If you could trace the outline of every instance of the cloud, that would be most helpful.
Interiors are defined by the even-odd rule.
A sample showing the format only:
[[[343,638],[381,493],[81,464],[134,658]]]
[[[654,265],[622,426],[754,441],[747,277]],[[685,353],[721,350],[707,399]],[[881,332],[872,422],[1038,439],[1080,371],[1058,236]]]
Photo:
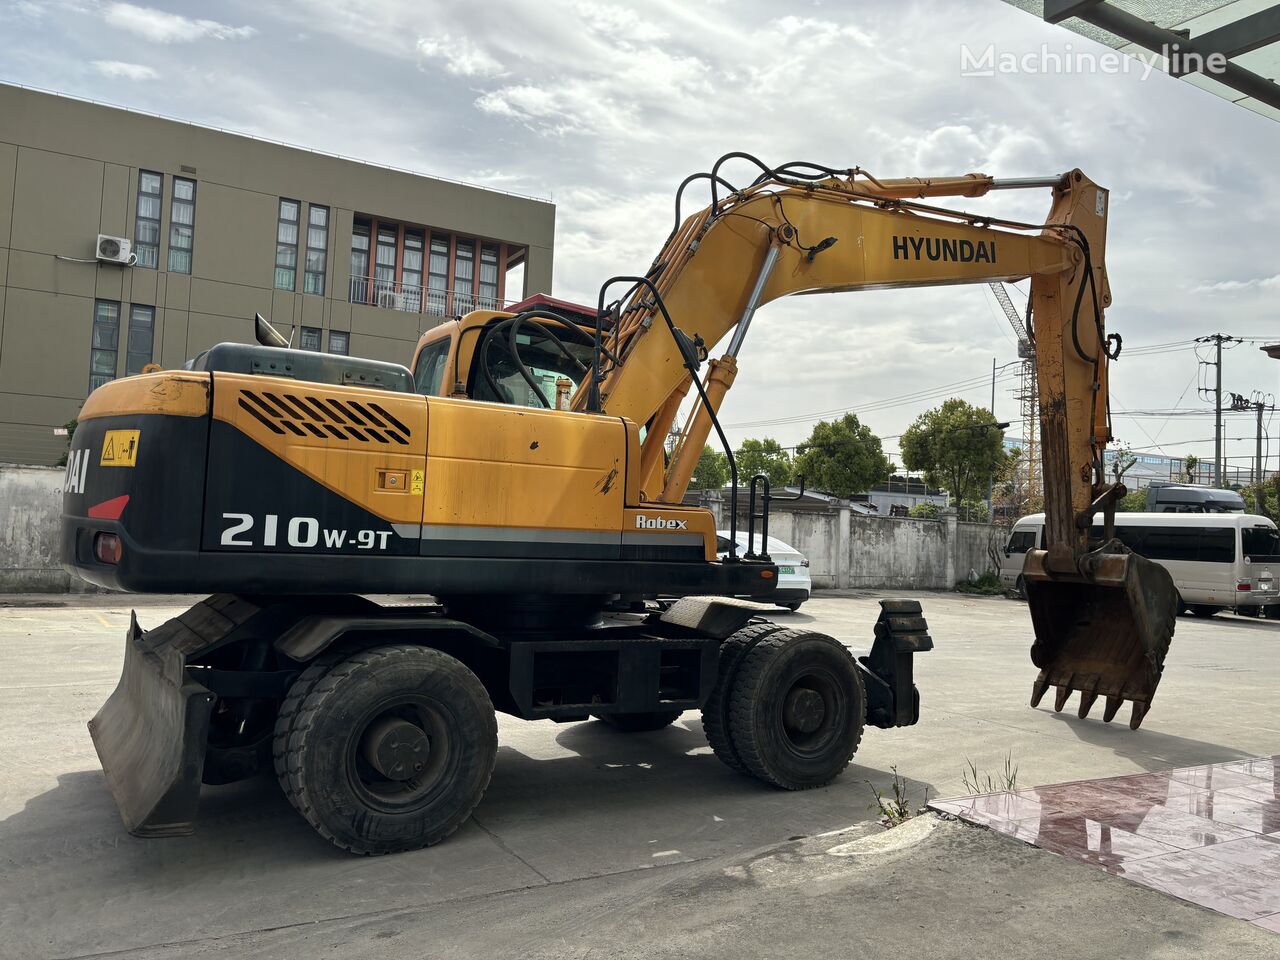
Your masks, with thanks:
[[[253,26],[235,27],[209,19],[192,19],[152,8],[125,3],[112,3],[104,9],[103,17],[109,25],[132,33],[152,42],[163,44],[191,42],[204,39],[233,40],[247,39],[257,33]]]
[[[159,75],[157,71],[151,67],[145,65],[112,60],[96,60],[91,63],[97,72],[109,78],[119,78],[137,81],[157,79]]]
[[[1280,290],[1280,273],[1269,277],[1255,278],[1247,280],[1229,280],[1200,284],[1192,289],[1192,293],[1230,293],[1248,290]]]
[[[464,35],[456,37],[448,34],[443,34],[436,37],[422,37],[417,42],[417,51],[424,59],[442,61],[447,72],[453,75],[467,77],[498,77],[504,72],[502,64]]]

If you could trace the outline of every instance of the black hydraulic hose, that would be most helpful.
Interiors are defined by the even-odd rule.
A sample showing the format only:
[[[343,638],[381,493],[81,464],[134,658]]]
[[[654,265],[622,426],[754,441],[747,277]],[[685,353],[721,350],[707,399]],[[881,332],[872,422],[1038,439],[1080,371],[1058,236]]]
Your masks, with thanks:
[[[673,228],[662,245],[662,250],[672,240],[680,228],[682,220],[681,213],[683,193],[690,184],[701,179],[717,181],[732,193],[738,193],[737,188],[730,182],[711,173],[702,172],[690,175],[680,184],[676,192],[674,208],[675,216]]]
[[[692,383],[709,415],[728,460],[731,477],[731,513],[729,561],[737,562],[736,544],[738,473],[736,458],[707,395],[694,362],[686,357],[682,348],[683,365],[690,372]],[[633,290],[641,286],[649,289],[675,343],[680,346],[682,333],[678,331],[655,284],[648,277],[616,276],[606,281],[600,288],[596,331],[597,345],[601,335],[605,293],[610,286],[619,282],[633,283]],[[593,358],[592,400],[594,404],[593,412],[599,412],[598,383],[595,378],[599,367],[599,354],[598,349]]]

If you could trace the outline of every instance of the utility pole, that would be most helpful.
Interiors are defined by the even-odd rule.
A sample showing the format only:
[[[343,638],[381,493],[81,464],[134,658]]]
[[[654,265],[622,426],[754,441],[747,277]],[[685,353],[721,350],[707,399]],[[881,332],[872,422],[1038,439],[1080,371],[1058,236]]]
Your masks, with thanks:
[[[1220,488],[1225,487],[1223,475],[1224,467],[1223,461],[1222,378],[1222,343],[1241,343],[1240,339],[1232,336],[1217,333],[1194,339],[1196,343],[1213,343],[1215,348],[1215,361],[1199,361],[1203,364],[1215,367],[1215,388],[1211,391],[1203,389],[1198,392],[1203,393],[1213,392],[1215,401],[1215,432],[1214,485]]]
[[[1258,491],[1258,499],[1263,499],[1266,495],[1262,492],[1263,472],[1263,415],[1264,411],[1275,408],[1268,405],[1266,397],[1255,391],[1252,397],[1248,398],[1236,393],[1230,393],[1231,405],[1230,409],[1234,411],[1244,411],[1252,409],[1256,412],[1256,435],[1255,458],[1253,473],[1253,482]]]

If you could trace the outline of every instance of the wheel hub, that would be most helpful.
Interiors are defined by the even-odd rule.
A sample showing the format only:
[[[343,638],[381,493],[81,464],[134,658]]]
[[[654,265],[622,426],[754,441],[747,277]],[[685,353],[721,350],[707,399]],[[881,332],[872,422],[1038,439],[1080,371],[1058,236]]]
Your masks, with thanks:
[[[407,781],[421,773],[427,765],[431,750],[429,737],[421,728],[403,718],[385,717],[370,725],[361,741],[362,754],[369,764],[387,779],[395,781]]]
[[[787,694],[784,704],[784,723],[790,730],[800,733],[812,733],[820,727],[826,714],[826,708],[822,697],[817,691],[804,687],[795,687]]]

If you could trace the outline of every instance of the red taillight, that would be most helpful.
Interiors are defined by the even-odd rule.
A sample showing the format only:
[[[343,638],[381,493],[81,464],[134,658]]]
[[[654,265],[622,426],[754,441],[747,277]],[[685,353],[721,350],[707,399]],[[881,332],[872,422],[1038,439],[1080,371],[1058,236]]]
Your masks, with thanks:
[[[119,536],[113,533],[96,533],[94,541],[94,552],[96,557],[100,562],[114,565],[119,563],[122,553],[122,548]]]
[[[1238,581],[1236,585],[1237,591],[1249,591],[1252,589],[1252,585],[1251,581]]]

